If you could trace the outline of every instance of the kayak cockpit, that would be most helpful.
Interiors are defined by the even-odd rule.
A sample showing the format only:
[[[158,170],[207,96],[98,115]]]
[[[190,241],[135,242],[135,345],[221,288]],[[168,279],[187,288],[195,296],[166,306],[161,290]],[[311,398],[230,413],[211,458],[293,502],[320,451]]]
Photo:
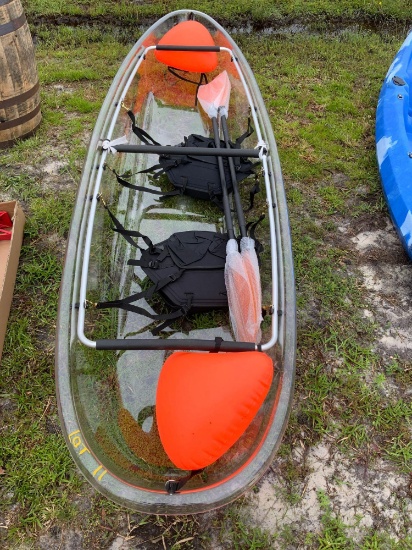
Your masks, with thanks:
[[[177,96],[171,106],[157,100],[152,87],[146,97],[140,98],[139,94],[147,92],[141,81],[149,73],[151,80],[157,70],[163,83],[165,76],[165,68],[157,59],[158,47],[170,54],[183,48],[187,51],[201,49],[219,51],[234,67],[232,102],[235,106],[231,117],[238,118],[235,107],[240,104],[240,112],[249,112],[254,124],[254,138],[248,137],[255,147],[242,148],[243,157],[260,159],[267,199],[265,215],[269,223],[269,241],[271,264],[268,270],[271,281],[271,296],[268,306],[270,312],[278,312],[278,275],[276,234],[273,210],[275,203],[272,191],[274,185],[273,174],[269,165],[267,147],[246,81],[231,49],[223,46],[189,46],[151,45],[143,50],[129,78],[122,95],[117,102],[112,122],[101,145],[101,152],[87,219],[81,278],[78,323],[78,339],[85,345],[99,349],[118,349],[144,349],[147,345],[151,350],[155,344],[142,338],[137,341],[115,342],[100,338],[96,343],[85,335],[85,313],[89,304],[93,303],[88,296],[88,280],[90,272],[90,258],[93,241],[94,221],[99,204],[105,204],[105,179],[113,179],[113,164],[124,162],[127,166],[118,166],[115,173],[132,172],[135,176],[139,189],[149,188],[149,194],[156,191],[146,172],[151,162],[156,164],[150,155],[181,155],[186,159],[191,155],[234,158],[239,156],[236,149],[221,147],[201,147],[195,148],[167,145],[168,140],[180,141],[193,129],[201,128],[205,134],[209,133],[207,121],[198,108],[187,108],[188,98],[179,89],[179,84],[186,89],[188,81],[180,79],[173,83]],[[153,207],[159,212],[159,201],[140,193],[140,197],[130,192],[130,188],[122,190],[118,199],[122,206],[128,194],[133,202],[138,199],[140,212],[135,216],[136,205],[128,205],[124,221],[109,212],[112,222],[119,225],[124,236],[126,231],[138,233],[132,236],[151,235],[151,241],[155,242],[152,236],[159,230],[143,229],[149,225],[147,221],[153,214]],[[271,349],[276,342],[278,330],[278,317],[275,313],[272,317],[271,335],[268,342],[230,343],[221,343],[219,349],[223,351],[236,350]],[[127,117],[122,116],[122,106],[132,103],[130,96],[136,84],[140,85],[131,112],[133,117],[140,116],[144,125],[135,132],[145,143],[136,143],[135,135],[127,132]],[[193,339],[189,342],[158,342],[167,349],[216,349],[216,342],[198,343]],[[188,227],[190,216],[182,214],[188,206],[184,206],[177,215],[187,220],[171,219],[174,227]],[[179,136],[178,126],[172,122],[177,116],[181,124],[191,119]],[[163,228],[167,219],[171,220],[170,213],[163,216],[158,213],[158,219],[162,216]],[[151,136],[151,132],[156,134],[156,142],[147,141],[144,136]],[[117,153],[124,153],[121,161],[109,158]],[[195,104],[196,94],[192,88],[189,103]],[[126,153],[135,154],[137,158],[122,160]],[[135,113],[139,104],[146,108]],[[119,128],[121,120],[121,136],[115,135]],[[242,121],[246,128],[248,122],[248,116]],[[170,116],[168,109],[174,111],[175,117]],[[165,138],[166,144],[160,144],[160,138]],[[105,244],[98,241],[98,250]],[[111,171],[104,171],[109,163]],[[125,245],[127,254],[131,250]],[[227,217],[224,224],[227,231]],[[134,242],[129,237],[129,244]]]

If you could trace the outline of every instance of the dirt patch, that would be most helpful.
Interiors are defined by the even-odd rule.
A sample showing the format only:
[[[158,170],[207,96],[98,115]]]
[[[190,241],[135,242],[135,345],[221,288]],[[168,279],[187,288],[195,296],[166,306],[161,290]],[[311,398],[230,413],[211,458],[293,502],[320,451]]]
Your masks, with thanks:
[[[390,360],[396,355],[406,360],[411,357],[412,343],[412,333],[410,329],[412,325],[412,266],[402,248],[392,224],[387,220],[385,227],[374,230],[363,230],[351,239],[358,255],[359,269],[363,277],[363,283],[373,310],[372,315],[378,327],[377,332],[376,349],[382,356],[384,360]]]
[[[253,517],[253,521],[272,533],[283,531],[288,528],[297,533],[307,533],[320,534],[325,513],[319,494],[327,495],[332,513],[339,517],[347,527],[347,533],[355,542],[359,542],[367,530],[373,529],[391,534],[394,540],[412,531],[410,516],[412,512],[412,503],[407,494],[408,476],[394,474],[392,466],[381,460],[371,469],[357,463],[352,463],[345,457],[333,451],[333,447],[325,441],[308,450],[298,449],[293,453],[296,464],[303,463],[310,473],[294,488],[297,503],[293,504],[284,497],[289,491],[284,479],[276,472],[282,471],[282,459],[275,459],[271,471],[259,484],[259,491],[253,495],[248,512]],[[281,544],[273,548],[285,548]]]

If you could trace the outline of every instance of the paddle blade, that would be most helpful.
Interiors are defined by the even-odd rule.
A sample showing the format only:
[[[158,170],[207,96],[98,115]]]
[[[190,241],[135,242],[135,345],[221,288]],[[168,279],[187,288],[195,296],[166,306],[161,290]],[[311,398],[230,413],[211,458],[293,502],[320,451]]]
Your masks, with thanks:
[[[223,71],[214,79],[208,84],[200,86],[198,92],[198,99],[202,107],[210,118],[217,117],[219,108],[225,108],[225,114],[227,117],[231,90],[231,86],[227,71]]]
[[[236,341],[255,342],[254,337],[254,331],[251,329],[254,315],[253,306],[253,294],[246,269],[235,239],[229,239],[227,246],[227,252],[225,268],[225,281],[228,300],[230,317],[232,329],[234,333]]]
[[[250,327],[250,331],[253,335],[253,342],[259,343],[261,339],[261,332],[260,327],[262,320],[262,310],[261,285],[258,260],[255,248],[255,244],[254,240],[248,237],[243,237],[240,243],[241,255],[246,272],[250,283],[252,304],[252,318]]]
[[[156,415],[160,437],[165,450],[171,461],[179,468],[185,470],[195,470],[203,468],[211,464],[221,457],[240,437],[251,423],[266,397],[273,379],[273,363],[267,355],[261,352],[207,353],[174,352],[164,363],[158,382],[156,400]]]

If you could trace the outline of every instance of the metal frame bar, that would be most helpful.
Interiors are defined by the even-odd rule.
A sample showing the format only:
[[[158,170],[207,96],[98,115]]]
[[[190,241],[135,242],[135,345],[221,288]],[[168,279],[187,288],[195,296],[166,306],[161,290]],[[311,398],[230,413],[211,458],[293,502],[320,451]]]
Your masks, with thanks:
[[[261,346],[253,343],[245,342],[226,341],[218,339],[212,340],[189,339],[114,339],[96,340],[96,349],[101,350],[188,350],[224,352],[261,351]]]
[[[87,228],[84,246],[83,263],[80,284],[77,335],[80,342],[88,347],[103,350],[149,349],[223,351],[239,351],[254,350],[265,351],[273,347],[278,338],[278,284],[277,245],[274,212],[274,198],[272,194],[267,157],[267,147],[264,142],[253,102],[252,97],[241,69],[231,49],[225,47],[211,46],[202,47],[158,45],[147,47],[141,54],[125,85],[121,99],[117,104],[106,138],[102,144],[102,152],[95,182],[87,224]],[[244,156],[261,159],[263,167],[267,200],[270,232],[273,310],[272,321],[272,338],[261,346],[253,343],[227,341],[182,339],[122,339],[93,341],[87,338],[84,332],[85,320],[87,281],[94,221],[103,171],[106,158],[111,149],[121,152],[148,153],[155,153],[184,154],[192,154],[214,156],[220,155],[227,157]],[[160,146],[109,145],[122,103],[145,56],[151,50],[184,51],[212,51],[229,53],[235,65],[249,103],[258,139],[258,145],[256,149],[201,149],[197,148],[192,152],[187,148]]]

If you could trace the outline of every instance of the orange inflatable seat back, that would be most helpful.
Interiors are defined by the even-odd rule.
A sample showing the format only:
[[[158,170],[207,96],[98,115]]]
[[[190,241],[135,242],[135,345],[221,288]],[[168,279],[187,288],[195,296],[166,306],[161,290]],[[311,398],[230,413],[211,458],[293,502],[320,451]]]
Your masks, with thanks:
[[[211,464],[219,458],[239,439],[251,422],[265,399],[271,385],[273,376],[273,362],[267,355],[261,352],[205,353],[175,352],[165,362],[159,378],[156,400],[156,411],[159,434],[165,450],[171,461],[179,468],[185,470],[194,470],[203,468]]]
[[[155,55],[157,60],[173,68],[185,71],[199,73],[204,73],[212,71],[217,67],[218,61],[216,52],[195,52],[187,51],[183,52],[173,51],[159,51],[155,50]],[[158,45],[164,45],[197,46],[215,46],[214,42],[210,32],[201,23],[192,20],[179,23],[171,29],[159,40]]]

